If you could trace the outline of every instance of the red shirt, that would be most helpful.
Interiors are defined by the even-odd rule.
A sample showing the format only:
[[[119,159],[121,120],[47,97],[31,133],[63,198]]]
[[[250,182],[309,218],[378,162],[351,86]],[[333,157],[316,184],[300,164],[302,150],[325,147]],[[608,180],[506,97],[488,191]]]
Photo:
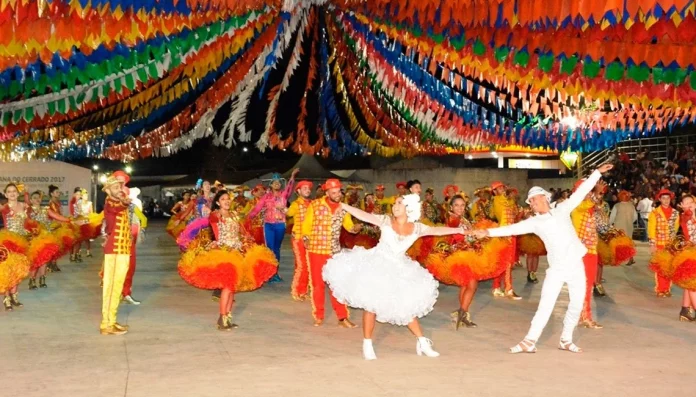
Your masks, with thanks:
[[[131,241],[132,237],[131,230],[131,217],[129,212],[129,208],[120,201],[107,197],[104,209],[104,220],[106,224],[105,231],[107,236],[104,248],[104,254],[126,255],[130,255],[131,251]]]

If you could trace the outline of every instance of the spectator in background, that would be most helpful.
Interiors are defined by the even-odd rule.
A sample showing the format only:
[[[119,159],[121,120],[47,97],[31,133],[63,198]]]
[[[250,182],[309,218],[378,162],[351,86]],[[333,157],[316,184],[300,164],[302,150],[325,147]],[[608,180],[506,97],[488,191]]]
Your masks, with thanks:
[[[634,223],[638,218],[636,209],[631,201],[631,193],[626,190],[622,190],[618,195],[619,202],[614,205],[610,213],[610,224],[614,225],[618,230],[622,230],[629,238],[633,239]],[[632,258],[628,265],[635,263]]]
[[[647,223],[648,217],[653,208],[653,202],[651,198],[650,199],[651,195],[647,195],[640,200],[637,205],[636,209],[638,213],[638,226],[644,230],[642,234],[642,242],[648,242],[647,233]]]

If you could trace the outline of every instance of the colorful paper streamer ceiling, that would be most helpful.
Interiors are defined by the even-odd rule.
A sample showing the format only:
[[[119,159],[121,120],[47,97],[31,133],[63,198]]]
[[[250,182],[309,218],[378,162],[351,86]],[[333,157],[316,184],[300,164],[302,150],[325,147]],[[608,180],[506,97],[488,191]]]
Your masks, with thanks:
[[[696,7],[693,0],[274,0],[0,0],[0,162],[39,159],[77,160],[88,157],[127,161],[154,156],[167,156],[190,147],[197,139],[210,138],[218,145],[230,146],[252,141],[261,151],[274,148],[335,158],[372,153],[382,156],[465,153],[489,148],[541,153],[602,150],[622,141],[664,133],[696,121]],[[298,116],[290,125],[279,118],[290,102]],[[250,118],[264,121],[262,132],[250,127]],[[265,104],[262,111],[250,105],[260,98]]]

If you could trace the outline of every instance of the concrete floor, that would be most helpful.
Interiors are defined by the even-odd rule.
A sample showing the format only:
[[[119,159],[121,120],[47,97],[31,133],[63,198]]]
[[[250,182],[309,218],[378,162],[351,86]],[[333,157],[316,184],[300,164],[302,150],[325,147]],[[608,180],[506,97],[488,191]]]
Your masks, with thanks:
[[[288,243],[284,247],[281,274],[286,282],[266,286],[258,291],[238,295],[234,315],[240,328],[230,333],[216,331],[217,305],[210,300],[210,292],[192,288],[182,281],[175,270],[179,252],[160,224],[154,224],[140,249],[133,296],[143,302],[140,306],[121,306],[119,321],[132,327],[126,336],[101,336],[98,331],[101,293],[98,277],[100,262],[98,256],[81,264],[62,263],[63,272],[48,277],[48,290],[28,291],[24,282],[20,294],[25,307],[12,313],[0,312],[0,356],[3,372],[0,396],[188,396],[244,395],[249,396],[422,396],[448,393],[478,396],[543,396],[562,391],[564,397],[592,395],[633,396],[673,396],[680,392],[693,393],[693,369],[696,364],[696,324],[678,322],[681,290],[671,299],[656,299],[652,293],[652,275],[647,268],[647,247],[639,246],[638,265],[605,270],[608,297],[597,301],[597,319],[606,327],[602,330],[578,330],[575,341],[587,351],[577,356],[556,349],[568,295],[564,292],[534,355],[509,355],[506,350],[523,338],[538,303],[541,285],[527,286],[522,268],[514,271],[516,291],[525,298],[521,301],[494,300],[490,295],[490,283],[482,283],[472,309],[478,328],[454,331],[447,314],[457,306],[457,289],[443,286],[435,311],[423,320],[423,326],[442,357],[434,359],[415,356],[415,340],[405,328],[379,325],[374,343],[379,360],[366,363],[361,357],[361,331],[337,328],[332,312],[322,328],[313,328],[310,304],[291,301],[289,295],[292,261]],[[360,313],[353,310],[353,319],[359,323]]]

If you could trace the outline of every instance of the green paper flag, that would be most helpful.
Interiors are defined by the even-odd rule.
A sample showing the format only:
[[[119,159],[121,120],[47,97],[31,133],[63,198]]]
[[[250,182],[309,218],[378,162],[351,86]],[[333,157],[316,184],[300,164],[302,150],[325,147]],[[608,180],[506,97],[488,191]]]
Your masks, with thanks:
[[[485,55],[486,51],[486,48],[484,44],[478,38],[474,44],[473,51],[475,55],[481,56]]]
[[[507,57],[509,54],[509,49],[506,47],[500,47],[495,50],[495,57],[498,62],[504,62]]]
[[[29,107],[25,109],[24,116],[24,120],[29,123],[34,119],[34,115],[35,116],[33,107]]]
[[[640,83],[647,81],[650,77],[650,69],[646,66],[632,65],[628,67],[627,76],[633,80]]]
[[[593,78],[597,76],[598,75],[600,70],[600,66],[599,62],[587,61],[589,62],[584,62],[583,67],[583,74],[587,77]]]
[[[50,101],[47,105],[49,115],[54,116],[56,112],[56,104],[54,101]]]
[[[613,62],[605,67],[605,78],[610,81],[618,81],[622,79],[624,72],[624,68],[622,64],[618,62]]]
[[[133,74],[130,73],[125,76],[125,84],[127,88],[131,91],[133,91],[135,87],[135,80]]]
[[[6,112],[2,114],[2,125],[5,126],[6,126],[10,124],[12,115],[11,112]]]
[[[66,100],[63,98],[57,100],[57,109],[59,113],[64,114],[65,114],[67,110],[67,107]]]
[[[527,67],[529,62],[530,58],[529,54],[525,51],[519,51],[521,52],[517,52],[514,58],[514,63],[518,65],[523,67]]]
[[[538,65],[540,69],[546,73],[548,73],[552,70],[553,66],[554,57],[552,53],[548,55],[540,55],[538,58]]]
[[[576,67],[579,60],[577,56],[572,56],[572,57],[564,59],[561,64],[560,71],[562,73],[564,73],[570,75]]]

